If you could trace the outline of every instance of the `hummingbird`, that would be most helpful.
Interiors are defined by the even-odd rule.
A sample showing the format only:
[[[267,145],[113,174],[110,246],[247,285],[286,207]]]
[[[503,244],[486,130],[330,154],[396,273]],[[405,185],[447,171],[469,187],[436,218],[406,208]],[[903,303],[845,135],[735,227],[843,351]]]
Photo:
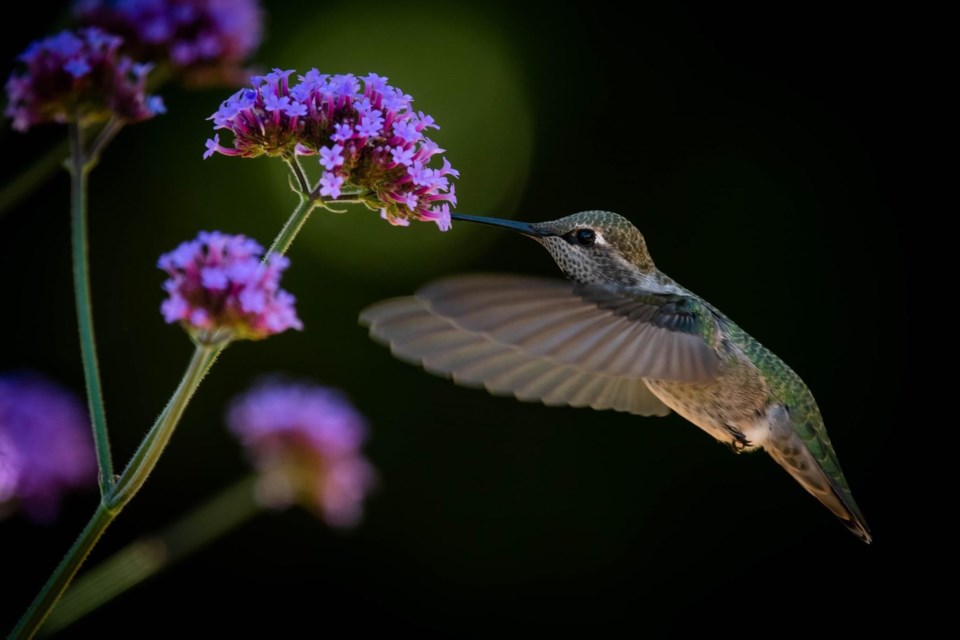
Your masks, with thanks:
[[[388,345],[395,356],[462,385],[549,405],[610,409],[643,416],[664,416],[673,411],[737,453],[763,449],[866,544],[873,539],[843,474],[812,392],[791,368],[711,304],[685,288],[656,268],[641,232],[623,216],[607,211],[585,211],[547,222],[532,223],[459,214],[452,218],[513,230],[535,240],[547,250],[568,280],[516,275],[474,274],[451,276],[425,285],[412,296],[389,299],[366,308],[359,317],[374,339]]]

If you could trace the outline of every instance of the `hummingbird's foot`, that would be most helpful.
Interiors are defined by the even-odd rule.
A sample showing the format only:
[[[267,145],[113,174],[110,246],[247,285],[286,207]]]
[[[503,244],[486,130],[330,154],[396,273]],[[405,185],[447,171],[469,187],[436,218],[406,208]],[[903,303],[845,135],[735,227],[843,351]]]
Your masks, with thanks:
[[[750,440],[746,438],[745,434],[737,427],[732,425],[725,425],[725,428],[731,436],[731,440],[728,444],[732,452],[736,454],[739,454],[752,445]]]

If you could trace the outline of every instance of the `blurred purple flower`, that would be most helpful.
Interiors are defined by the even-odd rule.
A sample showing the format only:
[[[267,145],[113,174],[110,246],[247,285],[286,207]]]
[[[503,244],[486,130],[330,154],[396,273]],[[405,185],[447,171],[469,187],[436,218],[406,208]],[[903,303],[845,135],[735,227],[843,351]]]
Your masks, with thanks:
[[[260,45],[263,16],[257,0],[78,0],[75,4],[75,15],[82,24],[101,27],[124,37],[124,50],[142,58],[170,65],[175,72],[182,74],[191,82],[201,84],[219,83],[238,84],[246,82],[249,76],[243,71],[242,64]]]
[[[257,242],[242,235],[230,235],[217,232],[201,232],[195,240],[185,242],[159,259],[158,264],[171,277],[162,285],[169,296],[160,307],[167,323],[179,322],[200,343],[210,344],[235,339],[261,339],[290,328],[302,329],[302,324],[296,314],[293,295],[279,288],[280,277],[290,261],[280,254],[271,254],[262,262],[263,249]]]
[[[217,154],[250,158],[265,155],[291,158],[296,155],[319,155],[319,162],[324,167],[319,194],[333,200],[343,195],[350,200],[362,200],[369,208],[381,210],[382,217],[394,224],[405,225],[410,220],[433,220],[443,231],[451,227],[449,207],[456,204],[456,192],[449,179],[460,175],[445,158],[440,168],[427,168],[432,157],[444,152],[423,133],[429,128],[439,128],[431,117],[410,109],[412,98],[386,83],[387,79],[374,74],[359,79],[350,74],[329,76],[313,69],[298,77],[299,81],[291,85],[289,79],[293,71],[275,69],[272,73],[254,78],[252,88],[242,89],[226,100],[212,117],[215,130],[224,129],[233,133],[233,147],[223,145],[218,134],[206,143],[205,158]]]
[[[95,485],[97,472],[89,419],[82,405],[71,393],[35,374],[0,375],[0,514],[16,506],[21,507],[27,516],[38,522],[51,522],[57,516],[61,495],[66,491]]]
[[[369,431],[364,419],[342,394],[333,389],[306,382],[286,382],[273,379],[264,381],[232,402],[226,415],[230,430],[241,440],[259,473],[258,496],[268,506],[279,508],[296,502],[317,513],[330,525],[344,527],[356,525],[362,517],[364,496],[374,487],[375,471],[360,451]]]
[[[66,31],[33,43],[18,58],[26,67],[25,71],[12,73],[6,84],[8,99],[5,115],[13,119],[13,128],[22,132],[39,123],[77,121],[83,123],[102,121],[114,115],[129,122],[143,121],[165,111],[162,101],[157,96],[147,96],[145,92],[146,78],[151,66],[134,63],[130,58],[118,54],[121,39],[93,27],[75,32]]]

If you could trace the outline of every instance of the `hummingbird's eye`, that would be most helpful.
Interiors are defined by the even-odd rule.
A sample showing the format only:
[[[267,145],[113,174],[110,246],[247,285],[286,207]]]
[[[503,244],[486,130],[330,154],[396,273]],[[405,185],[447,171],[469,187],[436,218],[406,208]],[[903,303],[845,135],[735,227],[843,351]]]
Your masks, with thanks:
[[[594,244],[596,239],[596,233],[591,229],[586,228],[576,231],[575,236],[577,242],[583,246],[590,246]]]

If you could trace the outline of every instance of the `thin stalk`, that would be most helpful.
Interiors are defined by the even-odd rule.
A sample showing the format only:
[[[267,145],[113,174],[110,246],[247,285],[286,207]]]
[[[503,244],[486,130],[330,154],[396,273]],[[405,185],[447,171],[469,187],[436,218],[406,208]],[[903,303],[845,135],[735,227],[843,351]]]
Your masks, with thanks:
[[[309,197],[301,195],[300,201],[275,239],[267,254],[275,252],[282,254],[286,253],[300,230],[305,223],[313,209],[320,205],[317,201]]]
[[[300,194],[309,194],[311,191],[309,181],[297,156],[283,158],[295,178],[299,187]]]
[[[75,574],[107,527],[116,516],[101,504],[95,512],[92,518],[36,597],[9,636],[11,640],[32,638],[41,626]]]
[[[106,528],[142,486],[157,462],[188,402],[205,374],[219,353],[225,348],[226,344],[214,346],[198,345],[180,384],[117,483],[112,494],[103,496],[101,503],[90,522],[53,573],[27,610],[10,636],[11,639],[32,638],[56,604],[65,589]]]
[[[188,403],[205,375],[217,357],[226,348],[227,342],[214,345],[197,345],[187,369],[177,389],[137,450],[117,482],[115,490],[106,502],[108,508],[115,511],[122,509],[143,485],[155,466],[172,435]]]
[[[184,559],[201,548],[239,526],[261,512],[261,508],[254,498],[256,476],[250,475],[202,504],[156,535],[144,537],[132,543],[85,573],[68,589],[42,629],[44,635],[56,632],[68,626],[169,566]]]
[[[101,129],[86,153],[86,161],[90,170],[98,164],[100,157],[105,148],[117,135],[126,123],[125,121],[119,118],[112,117]]]
[[[111,491],[103,494],[101,503],[89,524],[23,615],[10,637],[16,639],[33,637],[59,599],[64,590],[107,526],[141,488],[157,463],[187,405],[206,373],[229,343],[224,342],[213,345],[198,344],[185,374],[173,395]],[[272,251],[285,253],[312,210],[323,203],[311,197],[301,195],[300,201],[271,246]],[[76,150],[80,149],[81,139],[79,129],[71,129],[71,138]],[[86,181],[86,171],[77,171],[77,179]],[[82,156],[75,156],[75,166],[86,167],[82,162],[76,162]],[[85,188],[80,191],[84,199],[79,202],[85,206]],[[86,246],[83,242],[84,257]]]
[[[72,122],[69,126],[70,156],[72,246],[73,280],[83,368],[99,473],[101,495],[108,495],[114,487],[114,475],[97,357],[93,322],[89,272],[87,226],[87,191],[90,166],[84,158],[82,132],[78,124]]]

